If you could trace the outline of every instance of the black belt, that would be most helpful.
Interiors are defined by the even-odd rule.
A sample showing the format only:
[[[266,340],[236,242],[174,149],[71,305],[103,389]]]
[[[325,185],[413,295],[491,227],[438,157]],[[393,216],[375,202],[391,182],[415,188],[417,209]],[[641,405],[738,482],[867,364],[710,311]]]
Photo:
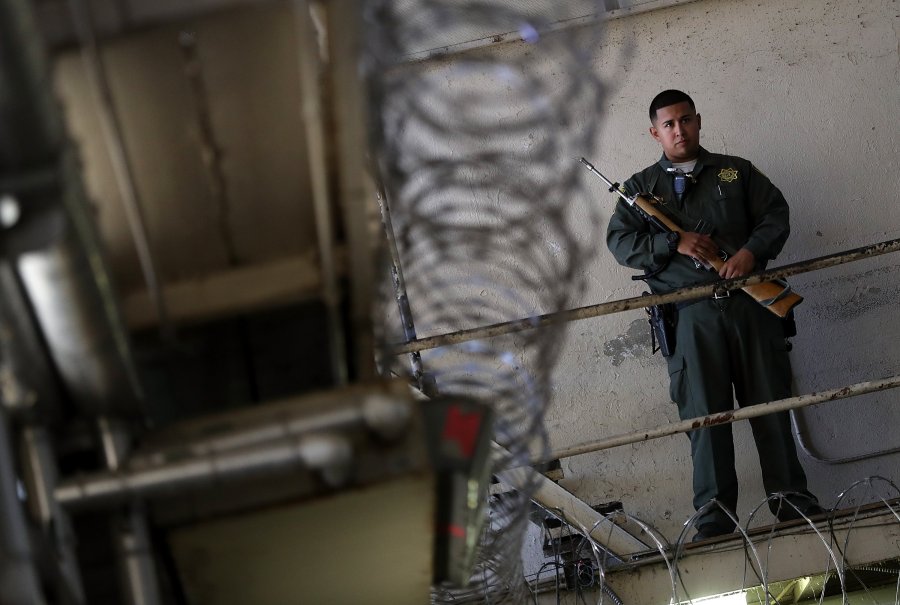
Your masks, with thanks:
[[[731,298],[731,292],[727,290],[716,291],[711,297],[705,297],[697,299],[675,303],[676,309],[681,310],[696,303],[707,300],[719,300]]]

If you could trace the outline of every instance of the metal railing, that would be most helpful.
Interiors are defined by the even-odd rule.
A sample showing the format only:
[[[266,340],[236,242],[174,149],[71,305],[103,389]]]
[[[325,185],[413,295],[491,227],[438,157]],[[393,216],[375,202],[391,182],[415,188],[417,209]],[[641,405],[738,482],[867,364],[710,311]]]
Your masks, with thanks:
[[[708,284],[681,288],[665,294],[634,297],[500,323],[395,344],[388,347],[388,352],[396,355],[456,344],[469,341],[487,338],[595,317],[656,305],[689,300],[711,296],[715,293],[724,290],[736,290],[751,285],[831,267],[900,250],[900,238],[802,261],[743,277],[713,282]]]
[[[698,417],[598,440],[553,451],[546,461],[570,457],[582,454],[677,434],[715,425],[726,424],[774,413],[797,409],[822,403],[890,389],[900,386],[900,375],[884,379],[858,383],[839,388],[744,407],[730,411]]]
[[[836,266],[900,250],[900,238],[798,262],[748,276],[678,289],[669,293],[629,298],[439,335],[414,340],[390,346],[389,353],[396,354],[410,353],[559,324],[661,304],[678,302],[710,296],[723,290],[737,290],[746,286]],[[894,388],[900,385],[900,376],[859,383],[818,393],[814,393],[746,407],[724,413],[694,418],[555,450],[541,463],[690,431],[707,426],[730,423],[778,412],[799,409],[821,403]],[[874,453],[880,455],[900,451],[897,449]],[[846,460],[866,459],[871,455],[863,455]]]

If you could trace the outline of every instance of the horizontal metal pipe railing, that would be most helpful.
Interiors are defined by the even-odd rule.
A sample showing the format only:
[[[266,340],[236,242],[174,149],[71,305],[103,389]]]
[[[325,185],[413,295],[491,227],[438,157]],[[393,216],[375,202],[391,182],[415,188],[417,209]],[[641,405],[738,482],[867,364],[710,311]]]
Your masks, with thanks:
[[[864,382],[838,388],[745,407],[726,412],[699,417],[598,440],[553,451],[544,462],[612,448],[672,435],[721,424],[726,424],[770,414],[879,391],[900,387],[900,375],[884,379]]]
[[[664,294],[634,297],[506,322],[394,344],[387,347],[388,353],[397,355],[440,347],[578,320],[590,318],[655,305],[707,297],[723,290],[735,290],[751,285],[835,266],[900,250],[900,238],[795,263],[743,277],[713,282],[708,284],[683,288]]]

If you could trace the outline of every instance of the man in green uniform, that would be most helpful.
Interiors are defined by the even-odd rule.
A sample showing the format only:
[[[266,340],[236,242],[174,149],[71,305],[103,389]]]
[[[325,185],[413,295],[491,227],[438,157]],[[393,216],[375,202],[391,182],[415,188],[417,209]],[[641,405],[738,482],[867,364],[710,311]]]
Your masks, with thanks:
[[[708,152],[700,146],[701,120],[690,97],[681,91],[667,90],[656,96],[650,105],[651,134],[660,144],[664,153],[658,162],[636,174],[624,185],[629,194],[648,193],[662,198],[665,211],[686,231],[682,235],[659,233],[626,204],[619,202],[607,228],[607,245],[620,264],[650,273],[646,280],[655,294],[682,287],[742,276],[762,268],[780,252],[789,234],[789,208],[781,192],[747,160]],[[671,398],[677,403],[681,419],[733,410],[733,392],[741,407],[791,397],[791,371],[782,321],[742,292],[680,304],[674,352],[668,359]],[[787,412],[750,419],[759,454],[765,490],[770,494],[780,492],[805,515],[822,513],[815,497],[807,491],[806,477],[798,459]],[[694,506],[698,510],[713,498],[733,513],[737,506],[738,492],[731,424],[726,424],[689,432],[693,463]],[[735,523],[716,505],[698,519],[696,540],[732,532]],[[731,255],[718,273],[697,267],[719,254],[718,241]],[[793,506],[774,500],[769,505],[781,521],[800,517]]]

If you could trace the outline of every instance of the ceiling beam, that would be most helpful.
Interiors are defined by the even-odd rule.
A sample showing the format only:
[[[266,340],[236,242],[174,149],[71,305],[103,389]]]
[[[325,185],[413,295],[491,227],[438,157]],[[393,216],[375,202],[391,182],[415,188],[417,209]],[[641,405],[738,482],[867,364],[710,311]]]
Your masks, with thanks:
[[[177,324],[194,323],[242,314],[293,303],[320,299],[322,290],[322,279],[316,256],[313,252],[270,262],[216,272],[203,277],[166,284],[162,293],[168,309],[171,321]],[[123,302],[123,310],[128,328],[134,331],[156,326],[157,318],[153,301],[145,289],[125,295]],[[342,263],[338,263],[337,274],[343,275]]]
[[[182,0],[91,0],[89,4],[93,23],[98,39],[106,39],[174,22],[186,22],[214,13],[245,6],[273,4],[275,0],[193,0],[189,2]],[[78,40],[69,9],[68,0],[35,0],[35,8],[41,29],[47,44],[51,49],[58,50],[77,45]]]

